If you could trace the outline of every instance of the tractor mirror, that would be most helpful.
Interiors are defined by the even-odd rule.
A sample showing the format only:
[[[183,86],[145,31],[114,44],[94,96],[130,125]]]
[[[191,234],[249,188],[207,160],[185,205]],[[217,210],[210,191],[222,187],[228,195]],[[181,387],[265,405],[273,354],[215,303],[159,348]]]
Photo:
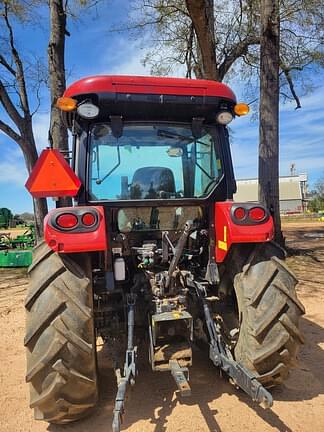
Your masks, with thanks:
[[[173,157],[181,157],[183,154],[183,149],[179,147],[170,147],[167,151],[168,156]]]
[[[98,124],[97,126],[96,124],[92,130],[93,135],[96,139],[100,139],[106,137],[108,137],[111,132],[111,131],[110,127],[104,124]]]

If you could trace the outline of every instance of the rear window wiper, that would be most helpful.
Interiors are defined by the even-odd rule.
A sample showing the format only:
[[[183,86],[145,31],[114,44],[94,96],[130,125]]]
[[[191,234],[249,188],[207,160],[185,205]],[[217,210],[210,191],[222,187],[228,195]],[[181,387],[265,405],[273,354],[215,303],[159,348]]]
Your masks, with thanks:
[[[121,146],[117,145],[117,152],[118,160],[116,164],[105,176],[100,179],[101,178],[96,179],[96,184],[99,185],[106,179],[119,167],[121,163],[120,152],[120,147]]]
[[[189,137],[189,136],[182,135],[171,131],[159,129],[157,131],[157,136],[162,137],[173,139],[177,139],[177,138],[182,141],[187,141],[187,143],[194,142],[195,140],[195,142],[205,146],[207,146],[209,145],[201,141],[197,140],[192,136]]]

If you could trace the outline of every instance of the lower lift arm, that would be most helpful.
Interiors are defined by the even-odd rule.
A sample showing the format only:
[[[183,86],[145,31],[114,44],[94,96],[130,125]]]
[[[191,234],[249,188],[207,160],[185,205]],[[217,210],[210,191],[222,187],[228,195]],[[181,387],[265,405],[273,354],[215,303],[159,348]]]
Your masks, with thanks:
[[[197,282],[195,281],[191,281],[195,288],[198,296],[202,302],[205,318],[210,340],[209,356],[213,363],[227,373],[227,375],[231,377],[235,384],[243,390],[256,402],[263,405],[266,409],[273,405],[272,395],[267,391],[257,379],[257,376],[242,365],[234,360],[230,351],[226,346],[223,340],[220,330],[212,318],[211,315],[208,303],[205,297],[205,287]]]
[[[124,412],[124,408],[127,386],[129,383],[134,385],[136,374],[136,366],[137,348],[134,344],[134,325],[135,303],[136,298],[134,294],[129,294],[127,298],[128,312],[128,338],[126,355],[124,367],[124,371],[123,376],[117,375],[117,383],[118,387],[115,402],[115,406],[113,415],[112,432],[119,432],[122,420],[122,416]]]

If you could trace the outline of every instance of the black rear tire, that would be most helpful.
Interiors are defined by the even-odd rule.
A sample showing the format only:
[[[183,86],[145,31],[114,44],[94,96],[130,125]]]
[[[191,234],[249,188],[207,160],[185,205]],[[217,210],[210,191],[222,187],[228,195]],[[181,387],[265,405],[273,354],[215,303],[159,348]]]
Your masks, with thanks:
[[[33,251],[33,263],[29,269],[30,281],[25,305],[26,309],[26,330],[25,345],[27,349],[27,371],[26,380],[30,385],[30,407],[34,408],[35,418],[53,423],[65,423],[73,421],[85,416],[97,402],[97,393],[96,349],[93,316],[93,300],[90,263],[88,255],[77,254],[74,256],[60,255],[52,251],[45,242],[41,242]]]
[[[282,383],[287,377],[290,368],[296,364],[296,356],[300,345],[305,341],[299,329],[299,317],[306,312],[297,297],[295,287],[298,281],[295,276],[283,262],[284,254],[280,247],[273,242],[261,244],[252,245],[248,254],[248,245],[238,245],[234,247],[228,267],[231,267],[232,279],[237,301],[239,317],[239,335],[234,350],[235,359],[257,374],[260,382],[268,388]]]

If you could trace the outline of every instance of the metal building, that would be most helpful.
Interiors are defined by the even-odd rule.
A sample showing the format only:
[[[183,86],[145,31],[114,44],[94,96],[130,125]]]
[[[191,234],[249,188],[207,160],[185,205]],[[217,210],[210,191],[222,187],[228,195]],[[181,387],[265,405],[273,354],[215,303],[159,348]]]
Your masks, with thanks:
[[[307,189],[307,174],[299,174],[301,175],[284,176],[279,178],[279,188],[280,210],[281,213],[302,213],[306,211],[307,207],[307,201],[306,197]],[[238,202],[253,202],[258,201],[258,179],[242,179],[237,181],[237,192],[234,196],[234,200]]]

